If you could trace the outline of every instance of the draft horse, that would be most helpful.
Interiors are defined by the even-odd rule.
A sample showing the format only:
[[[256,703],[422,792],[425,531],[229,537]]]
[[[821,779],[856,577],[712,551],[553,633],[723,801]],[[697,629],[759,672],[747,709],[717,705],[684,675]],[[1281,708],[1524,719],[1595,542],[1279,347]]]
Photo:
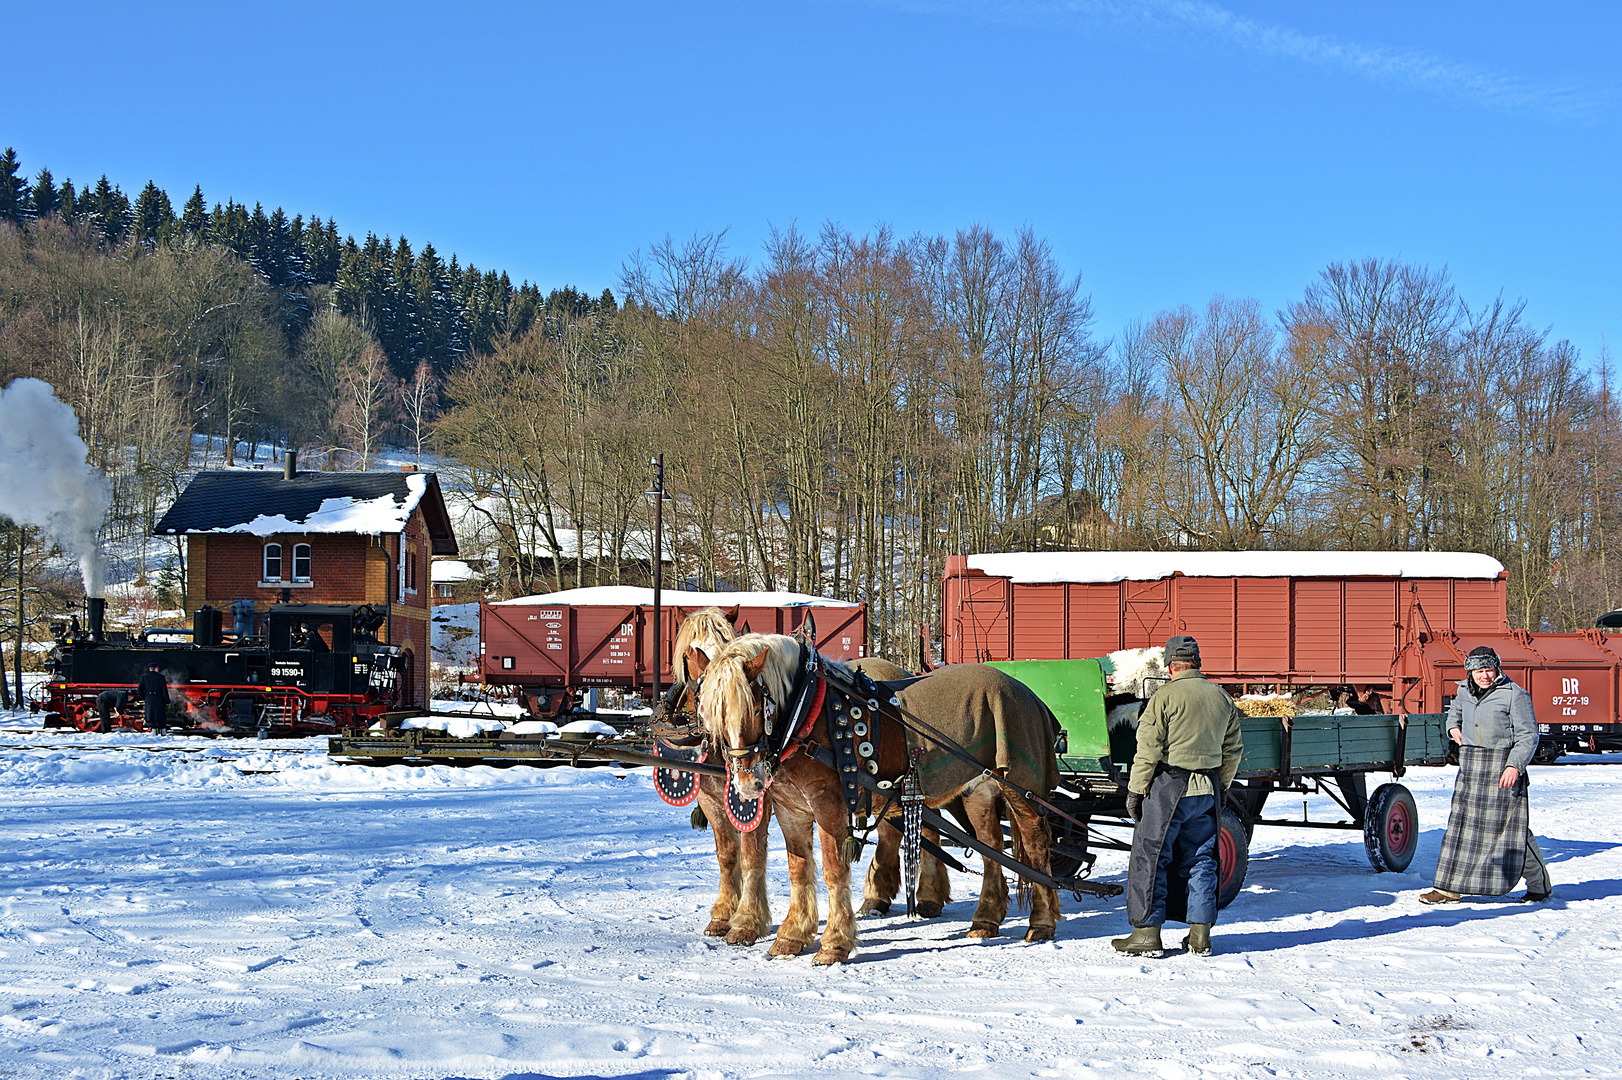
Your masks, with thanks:
[[[832,763],[836,724],[860,719],[866,732],[854,763],[891,790],[899,790],[913,769],[927,805],[935,809],[961,798],[980,844],[1002,851],[1002,831],[997,810],[1003,788],[999,776],[1045,797],[1057,783],[1053,715],[1027,687],[993,667],[953,664],[899,690],[890,709],[871,710],[846,700],[837,685],[851,685],[851,672],[790,636],[749,634],[728,643],[704,666],[698,711],[727,760],[729,782],[742,798],[761,798],[769,791],[787,845],[792,884],[790,909],[779,929],[771,955],[799,955],[815,936],[818,923],[813,847],[814,828],[820,828],[829,911],[815,964],[848,962],[857,944],[857,931],[850,898],[850,860],[846,858],[854,814]],[[1019,798],[1004,799],[1012,822],[1015,857],[1045,875],[1049,872],[1050,835],[1042,818]],[[996,937],[1007,912],[1007,886],[1000,865],[986,858],[981,893],[968,935],[975,938]],[[1020,894],[1032,902],[1027,941],[1050,940],[1055,934],[1059,906],[1055,888],[1021,882]],[[971,758],[966,762],[915,724],[920,720]]]
[[[771,916],[766,887],[767,838],[765,823],[751,831],[740,831],[727,812],[726,779],[702,773],[697,778],[695,829],[708,824],[714,835],[719,874],[718,894],[704,932],[708,936],[721,936],[734,945],[754,945],[770,928]],[[665,701],[665,714],[670,718],[684,711],[696,712],[695,691],[704,664],[737,635],[731,616],[715,606],[692,611],[683,622],[673,643],[673,686]],[[864,886],[863,913],[884,914],[894,899],[900,886],[899,857],[900,831],[885,823]],[[918,894],[918,913],[925,917],[937,917],[950,898],[949,879],[943,864],[926,853],[921,860],[921,882]],[[850,665],[880,683],[909,679],[912,673],[883,658],[865,657]],[[706,731],[707,759],[718,760],[722,757],[712,736]],[[773,812],[767,795],[768,802],[759,808],[761,815]],[[929,839],[939,842],[931,830]]]

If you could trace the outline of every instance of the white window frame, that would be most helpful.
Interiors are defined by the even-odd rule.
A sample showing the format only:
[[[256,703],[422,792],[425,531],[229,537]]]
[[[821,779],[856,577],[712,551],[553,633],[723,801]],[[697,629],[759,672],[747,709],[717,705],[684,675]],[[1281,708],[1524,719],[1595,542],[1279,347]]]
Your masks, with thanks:
[[[262,553],[262,567],[263,581],[280,583],[283,579],[283,544],[272,542],[264,545]],[[274,547],[277,571],[273,576],[270,572],[271,552]]]
[[[291,580],[295,582],[308,582],[312,580],[313,563],[310,543],[301,543],[293,545]],[[305,566],[305,574],[299,575],[298,569],[301,549]]]

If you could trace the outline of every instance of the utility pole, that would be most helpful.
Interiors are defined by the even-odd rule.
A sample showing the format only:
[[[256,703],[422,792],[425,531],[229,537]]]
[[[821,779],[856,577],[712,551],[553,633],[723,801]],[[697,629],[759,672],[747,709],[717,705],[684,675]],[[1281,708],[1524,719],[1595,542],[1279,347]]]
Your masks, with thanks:
[[[654,498],[654,517],[652,547],[653,641],[652,677],[654,697],[658,698],[662,692],[662,613],[661,609],[662,591],[662,507],[664,499],[663,455],[659,454],[652,459],[653,471],[652,487],[649,492]]]

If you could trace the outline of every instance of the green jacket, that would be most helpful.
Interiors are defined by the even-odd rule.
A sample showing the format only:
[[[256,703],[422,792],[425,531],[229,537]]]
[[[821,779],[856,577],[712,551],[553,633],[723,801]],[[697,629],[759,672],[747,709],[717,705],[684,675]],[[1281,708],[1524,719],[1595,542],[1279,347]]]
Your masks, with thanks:
[[[1157,765],[1163,763],[1192,771],[1219,769],[1222,787],[1230,785],[1237,774],[1242,753],[1240,727],[1242,714],[1227,692],[1205,679],[1198,670],[1180,671],[1151,696],[1140,717],[1137,729],[1137,749],[1129,781],[1130,792],[1147,795]]]

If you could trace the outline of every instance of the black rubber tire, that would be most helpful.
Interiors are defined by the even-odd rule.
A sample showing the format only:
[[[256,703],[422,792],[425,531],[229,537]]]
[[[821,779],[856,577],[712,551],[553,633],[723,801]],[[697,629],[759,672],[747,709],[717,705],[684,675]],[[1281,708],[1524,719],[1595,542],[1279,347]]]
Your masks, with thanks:
[[[1242,821],[1229,810],[1223,809],[1220,815],[1218,841],[1219,884],[1218,907],[1225,908],[1242,890],[1248,867],[1249,837]]]
[[[1364,833],[1366,853],[1375,872],[1404,872],[1410,864],[1417,850],[1418,834],[1417,810],[1414,798],[1406,787],[1398,783],[1387,783],[1379,787],[1370,798],[1365,816]]]

